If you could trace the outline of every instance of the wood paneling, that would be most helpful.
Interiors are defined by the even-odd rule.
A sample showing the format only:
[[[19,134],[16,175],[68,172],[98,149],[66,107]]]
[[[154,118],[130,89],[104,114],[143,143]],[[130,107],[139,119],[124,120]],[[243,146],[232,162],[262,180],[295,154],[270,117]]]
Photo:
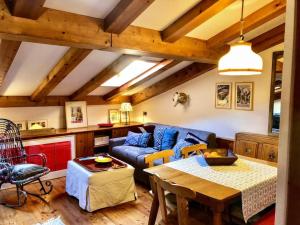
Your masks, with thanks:
[[[178,40],[203,23],[221,11],[236,0],[202,0],[178,19],[162,31],[162,40],[169,42],[174,42]]]
[[[125,93],[138,87],[143,84],[147,81],[159,75],[165,71],[171,68],[180,63],[180,61],[172,60],[164,60],[156,66],[152,68],[147,71],[136,78],[135,78],[127,83],[118,88],[117,88],[106,94],[103,97],[104,100],[109,100],[117,97],[120,96]],[[150,75],[142,79],[139,78],[143,77],[146,74],[152,71],[154,71],[156,72],[154,72]],[[163,67],[157,70],[155,71],[155,67],[161,67],[159,66],[163,65]]]
[[[20,46],[21,42],[17,41],[3,40],[1,40],[0,47],[0,88],[2,84],[11,65],[15,57]]]
[[[106,81],[108,80],[119,73],[127,66],[132,62],[138,58],[137,56],[127,55],[122,55],[110,65],[100,72],[98,74],[85,84],[78,90],[73,93],[70,98],[73,100],[80,100],[87,96],[87,95],[93,91]]]
[[[121,0],[117,5],[106,17],[104,21],[104,30],[107,32],[119,34],[124,30],[147,8],[155,1],[153,0]]]
[[[198,63],[194,63],[180,70],[160,81],[146,88],[142,91],[131,96],[132,104],[137,104],[167,91],[179,85],[205,73],[210,70],[216,67],[216,66],[212,64]]]
[[[39,18],[46,10],[43,6],[46,0],[5,0],[9,8],[12,15],[25,18],[33,19],[35,20]]]
[[[37,102],[30,99],[30,96],[0,96],[0,107],[26,107],[47,106],[65,106],[65,102],[67,101],[71,101],[70,97],[66,96],[49,96],[45,97],[40,101]],[[118,104],[122,102],[126,102],[130,101],[130,97],[124,96],[119,97],[114,99],[110,101],[104,101],[102,97],[103,96],[88,96],[83,99],[83,100],[87,101],[88,106],[89,105],[101,105],[114,104]]]
[[[275,0],[270,3],[255,12],[251,14],[245,18],[244,27],[244,32],[246,33],[269,21],[269,20],[273,19],[282,14],[285,13],[286,7],[286,1],[284,0]],[[240,33],[240,22],[238,22],[223,31],[212,37],[208,40],[208,45],[213,48],[215,48],[220,47],[225,45],[229,42],[239,37]]]
[[[132,26],[130,26],[123,32],[119,35],[102,31],[103,20],[74,14],[51,9],[49,9],[36,21],[26,19],[12,16],[7,12],[4,0],[0,0],[0,16],[1,20],[0,27],[0,38],[5,39],[42,43],[67,46],[79,48],[96,49],[105,49],[109,51],[117,51],[128,54],[144,55],[148,55],[165,58],[171,58],[183,60],[193,60],[201,62],[217,62],[219,55],[217,51],[209,49],[205,41],[194,38],[185,37],[174,43],[168,43],[161,40],[160,32],[155,30]]]
[[[80,157],[93,156],[94,154],[94,132],[84,132],[86,133],[82,133],[76,134],[76,157]]]
[[[45,97],[64,79],[80,62],[86,58],[91,51],[91,50],[84,49],[70,48],[54,67],[52,69],[49,73],[33,93],[31,96],[31,100],[34,101],[39,101],[43,99]]]

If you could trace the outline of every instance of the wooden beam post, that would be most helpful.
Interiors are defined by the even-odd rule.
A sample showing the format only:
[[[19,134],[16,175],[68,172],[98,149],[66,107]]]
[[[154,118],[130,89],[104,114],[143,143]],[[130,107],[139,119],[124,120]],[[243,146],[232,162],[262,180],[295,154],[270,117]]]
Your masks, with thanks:
[[[88,56],[91,51],[92,50],[84,49],[70,48],[49,73],[44,79],[31,96],[31,100],[34,101],[39,101],[41,100],[49,94],[60,82],[83,60]]]
[[[120,96],[125,93],[138,87],[147,81],[159,75],[165,71],[171,68],[180,63],[180,61],[172,60],[163,60],[162,62],[145,72],[136,78],[121,86],[104,95],[103,98],[105,100],[110,100]],[[150,73],[150,75],[149,75],[144,78],[142,77]],[[158,69],[155,68],[160,68]]]
[[[108,14],[104,20],[104,30],[107,32],[116,33],[114,34],[119,34],[123,31],[145,10],[155,1],[153,0],[121,0],[113,10]]]
[[[197,77],[216,67],[217,66],[212,64],[198,63],[194,63],[180,70],[160,81],[148,87],[142,91],[131,96],[132,104],[135,105],[151,98],[167,91],[179,85]]]
[[[19,17],[21,17],[35,20],[39,18],[46,10],[43,6],[46,0],[5,0],[8,7],[12,15]]]
[[[209,19],[221,11],[232,3],[237,0],[202,0],[187,12],[174,22],[165,29],[163,30],[161,34],[163,41],[171,42],[175,42]]]
[[[255,28],[284,13],[285,13],[286,5],[286,1],[284,0],[274,0],[268,4],[260,9],[251,14],[245,18],[244,27],[244,32],[246,33]],[[240,31],[240,22],[238,22],[223,31],[212,37],[208,40],[208,45],[212,48],[217,48],[225,45],[229,42],[239,37]]]
[[[122,55],[110,65],[100,72],[98,74],[85,84],[78,90],[73,93],[70,97],[73,100],[80,100],[87,96],[90,93],[106,81],[108,80],[122,71],[125,67],[138,58],[137,56],[127,55]]]

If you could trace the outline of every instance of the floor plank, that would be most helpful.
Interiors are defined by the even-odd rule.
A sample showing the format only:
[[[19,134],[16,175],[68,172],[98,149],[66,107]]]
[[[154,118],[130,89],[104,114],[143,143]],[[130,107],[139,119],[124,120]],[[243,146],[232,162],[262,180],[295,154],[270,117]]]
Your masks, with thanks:
[[[137,183],[138,200],[110,208],[102,209],[92,213],[86,212],[79,207],[77,199],[69,196],[65,191],[65,178],[59,178],[52,181],[54,188],[51,194],[45,197],[49,203],[48,205],[33,197],[29,196],[27,204],[21,208],[17,209],[8,208],[4,206],[0,205],[0,225],[31,225],[48,220],[54,217],[60,216],[63,221],[66,225],[74,225],[78,224],[83,225],[95,225],[93,224],[102,225],[146,225],[148,221],[152,198],[148,192],[148,190]],[[15,189],[0,190],[0,199],[12,200],[15,196]],[[38,192],[38,184],[32,184],[27,187],[28,190]]]

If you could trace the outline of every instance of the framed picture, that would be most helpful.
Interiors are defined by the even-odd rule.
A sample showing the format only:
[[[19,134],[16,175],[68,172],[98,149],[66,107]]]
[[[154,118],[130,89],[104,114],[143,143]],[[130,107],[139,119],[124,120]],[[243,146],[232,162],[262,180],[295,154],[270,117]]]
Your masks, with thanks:
[[[13,122],[15,123],[19,130],[19,131],[26,130],[27,130],[26,123],[26,121],[17,121]]]
[[[232,93],[232,84],[230,83],[217,83],[216,85],[215,102],[215,106],[216,108],[227,109],[231,109]]]
[[[245,110],[253,110],[253,82],[241,82],[239,83],[235,83],[235,107],[236,109]]]
[[[86,102],[84,101],[74,101],[70,102],[66,102],[65,104],[66,122],[67,128],[72,128],[87,127],[87,111]]]
[[[48,121],[46,120],[31,120],[33,121],[28,121],[28,128],[29,130],[40,129],[48,128]]]
[[[116,123],[120,123],[120,113],[119,109],[110,109],[108,110],[109,116],[109,123],[113,123],[112,124]]]

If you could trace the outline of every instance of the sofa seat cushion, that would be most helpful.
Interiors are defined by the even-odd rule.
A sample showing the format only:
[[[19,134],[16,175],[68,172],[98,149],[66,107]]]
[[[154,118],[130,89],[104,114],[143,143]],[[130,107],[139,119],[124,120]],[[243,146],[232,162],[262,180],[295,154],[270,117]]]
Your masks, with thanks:
[[[124,146],[117,146],[112,148],[112,155],[134,166],[137,166],[141,168],[145,168],[144,157],[149,154],[151,154],[156,152],[158,151],[154,149],[149,147],[145,148],[138,147],[134,146],[128,146],[122,145]]]
[[[45,167],[40,166],[35,164],[17,164],[19,165],[15,165],[12,170],[12,180],[16,182],[25,180],[29,179],[33,177],[38,177],[43,175],[49,172],[49,169]]]
[[[157,127],[154,132],[154,149],[159,150],[173,149],[172,148],[176,142],[178,131],[174,128]]]

